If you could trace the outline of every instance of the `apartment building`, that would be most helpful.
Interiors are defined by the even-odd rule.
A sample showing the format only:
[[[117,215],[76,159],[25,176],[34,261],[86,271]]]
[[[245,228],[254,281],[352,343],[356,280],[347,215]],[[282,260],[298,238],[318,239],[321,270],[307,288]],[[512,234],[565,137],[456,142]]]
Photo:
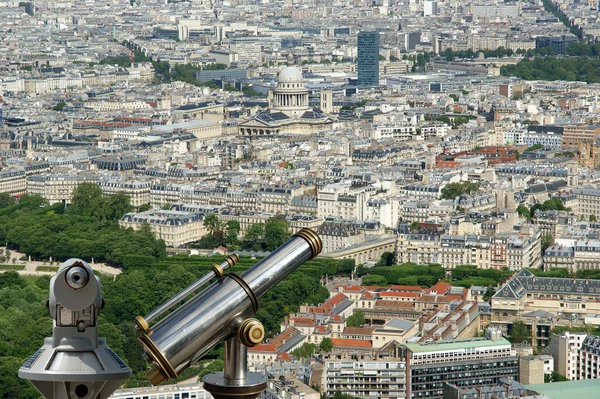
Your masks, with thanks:
[[[563,375],[570,380],[586,379],[581,377],[581,371],[580,366],[584,366],[586,371],[585,375],[588,376],[588,370],[587,359],[588,355],[598,355],[590,353],[596,345],[593,339],[587,342],[585,354],[579,354],[588,336],[586,333],[580,332],[573,333],[565,332],[562,334],[552,334],[552,338],[549,347],[549,353],[554,359],[554,370]],[[581,365],[580,357],[583,357],[585,365]],[[597,359],[595,362],[597,367]],[[591,369],[589,374],[591,376]]]
[[[166,205],[170,205],[174,203],[179,202],[181,199],[182,186],[174,184],[152,184],[150,191],[150,204],[154,207],[162,207]]]
[[[565,207],[569,207],[574,214],[580,216],[587,218],[591,215],[600,216],[600,189],[575,187],[566,192],[561,193],[560,197]]]
[[[131,205],[135,208],[138,208],[143,205],[150,203],[150,191],[152,186],[151,182],[135,181],[127,181],[112,180],[108,181],[100,181],[99,183],[101,190],[102,188],[103,195],[110,195],[118,193],[124,193],[129,197]]]
[[[397,256],[399,262],[411,262],[419,264],[438,263],[447,268],[453,268],[459,265],[471,264],[481,268],[493,268],[500,269],[507,267],[514,271],[532,267],[537,268],[541,267],[540,244],[541,236],[539,228],[535,226],[523,226],[520,234],[499,234],[495,236],[481,235],[431,235],[413,234],[399,235],[397,243]]]
[[[26,192],[27,186],[26,172],[23,170],[4,170],[0,172],[0,192],[5,193],[12,195],[21,194]]]
[[[592,143],[599,134],[600,136],[600,126],[590,125],[567,125],[569,126],[564,126],[561,147],[570,147],[577,148],[580,143],[585,143],[587,142]]]
[[[181,246],[187,243],[199,240],[209,232],[203,224],[203,217],[196,213],[171,210],[154,210],[150,211],[137,213],[128,213],[123,216],[119,223],[121,227],[139,230],[143,226],[148,225],[156,238],[164,240],[166,245],[170,247],[176,247]]]
[[[356,224],[355,224],[350,221],[338,221],[332,218],[328,218],[317,230],[318,233],[323,243],[323,252],[326,253],[335,251],[342,248],[347,248],[353,246],[362,242],[364,238],[364,233],[359,230]]]
[[[370,197],[375,191],[374,187],[368,184],[360,182],[342,182],[327,185],[318,191],[317,212],[318,216],[325,218],[332,216],[343,218],[350,218],[358,220],[365,220],[365,215],[367,211],[367,204]]]
[[[573,212],[551,210],[543,211],[541,209],[537,209],[533,216],[537,225],[540,227],[540,233],[543,235],[549,234],[555,236],[558,232],[559,226],[570,226],[576,221]]]
[[[406,397],[413,398],[442,398],[444,382],[460,387],[472,388],[478,386],[496,384],[502,378],[508,377],[517,378],[519,373],[518,357],[516,353],[511,347],[511,343],[502,337],[500,331],[492,329],[488,329],[487,337],[447,341],[440,341],[432,343],[412,343],[404,344],[403,356],[406,360],[408,388]]]
[[[324,388],[328,395],[332,395],[338,391],[356,398],[366,399],[371,398],[383,399],[406,398],[407,373],[406,362],[401,360],[398,356],[398,345],[392,342],[372,353],[357,356],[350,354],[351,350],[337,349],[333,353],[324,356],[323,381]]]
[[[492,322],[506,323],[530,312],[542,311],[556,315],[560,313],[564,315],[572,314],[581,315],[600,313],[600,281],[594,280],[562,278],[537,277],[528,270],[522,269],[503,285],[491,299],[492,311]]]
[[[92,183],[98,183],[99,178],[96,174],[86,173],[78,173],[76,174],[45,174],[31,175],[27,177],[27,193],[29,194],[42,196],[49,204],[53,204],[61,202],[65,204],[70,204],[73,196],[73,190],[80,184],[85,182]]]

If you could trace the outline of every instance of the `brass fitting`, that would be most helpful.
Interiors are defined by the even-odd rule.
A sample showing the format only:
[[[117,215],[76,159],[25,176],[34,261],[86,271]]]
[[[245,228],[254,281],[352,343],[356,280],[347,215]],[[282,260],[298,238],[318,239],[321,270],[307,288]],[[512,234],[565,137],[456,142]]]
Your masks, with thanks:
[[[211,268],[211,269],[217,278],[219,278],[223,277],[224,273],[224,271],[222,267],[217,264],[213,264]]]
[[[247,347],[253,347],[261,343],[265,337],[265,333],[264,328],[260,321],[256,319],[252,318],[248,318],[241,323],[238,329],[237,335],[240,342]]]
[[[233,254],[228,256],[225,258],[225,261],[229,263],[229,267],[233,267],[235,264],[239,262],[239,258],[237,254]]]
[[[311,259],[317,256],[322,250],[322,242],[319,236],[312,230],[307,228],[303,228],[294,235],[296,237],[300,237],[304,239],[309,245],[311,249],[312,253]]]
[[[135,326],[136,326],[138,330],[145,332],[149,330],[149,326],[146,320],[141,316],[136,316],[135,321]]]

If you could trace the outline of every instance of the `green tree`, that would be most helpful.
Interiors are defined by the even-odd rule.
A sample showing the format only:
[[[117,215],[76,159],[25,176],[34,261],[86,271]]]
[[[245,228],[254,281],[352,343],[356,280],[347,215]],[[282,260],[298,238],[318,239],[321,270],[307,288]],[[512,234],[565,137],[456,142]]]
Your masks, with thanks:
[[[290,235],[289,227],[289,223],[283,218],[277,217],[273,217],[268,220],[265,225],[265,233],[266,249],[269,251],[273,251],[276,249],[289,239]]]
[[[226,242],[231,245],[237,245],[239,241],[238,237],[241,229],[240,223],[238,221],[233,220],[229,221],[228,221],[226,225],[227,231],[225,239]]]
[[[366,323],[365,317],[363,312],[359,310],[355,310],[352,316],[348,317],[347,322],[347,326],[350,327],[360,327]]]
[[[152,209],[152,207],[150,203],[145,203],[147,204],[143,204],[139,207],[138,212],[144,212],[148,211]]]
[[[515,321],[513,324],[509,334],[509,339],[512,343],[516,343],[529,342],[531,339],[531,334],[529,330],[523,321]]]
[[[333,399],[354,399],[354,397],[350,395],[343,393],[339,390],[334,393],[334,395],[330,398]]]
[[[67,104],[63,101],[62,101],[57,104],[57,105],[52,108],[52,110],[57,111],[59,112],[63,110]]]
[[[203,225],[208,229],[209,233],[212,233],[216,231],[219,231],[221,227],[221,222],[217,214],[209,214],[204,217]]]
[[[3,208],[5,208],[15,204],[15,199],[12,197],[7,193],[0,193],[0,209]]]
[[[555,371],[552,371],[551,374],[545,374],[544,377],[544,381],[545,383],[558,382],[569,381],[568,378],[561,374]]]
[[[98,202],[98,201],[102,196],[102,191],[99,185],[95,183],[84,182],[78,185],[73,191],[73,197],[71,203],[71,209],[77,212],[81,213],[90,214],[93,208]]]
[[[462,195],[470,194],[479,190],[479,184],[467,181],[466,181],[462,182],[450,183],[443,187],[441,191],[441,199],[454,199]]]
[[[519,215],[519,216],[523,217],[527,219],[530,219],[531,217],[529,209],[526,206],[520,205],[517,207],[517,211]]]
[[[419,222],[415,221],[409,225],[409,229],[414,232],[416,232],[419,228]]]
[[[596,222],[597,220],[597,218],[595,214],[590,214],[589,217],[589,222]]]
[[[381,256],[380,260],[377,262],[377,266],[391,266],[396,263],[395,260],[395,254],[392,252],[384,252]]]
[[[327,337],[324,337],[319,346],[319,349],[324,352],[331,352],[333,348],[333,343],[331,339]]]
[[[292,351],[291,353],[294,357],[299,358],[311,358],[315,350],[315,345],[311,343],[304,343],[302,346]]]
[[[243,240],[242,246],[247,249],[258,250],[262,250],[261,244],[264,240],[265,230],[265,225],[260,223],[256,223],[249,226],[244,235]]]
[[[543,234],[541,238],[541,251],[543,255],[545,251],[545,250],[553,244],[554,238],[551,234]]]

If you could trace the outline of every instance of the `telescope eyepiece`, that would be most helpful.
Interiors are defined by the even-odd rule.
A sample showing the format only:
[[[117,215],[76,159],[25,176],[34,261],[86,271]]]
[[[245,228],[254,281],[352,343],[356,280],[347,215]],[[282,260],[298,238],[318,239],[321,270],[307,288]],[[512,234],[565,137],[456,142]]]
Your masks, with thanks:
[[[71,288],[76,289],[80,289],[86,286],[89,280],[89,276],[87,271],[83,267],[79,266],[75,266],[70,269],[67,273],[65,278],[67,283]]]

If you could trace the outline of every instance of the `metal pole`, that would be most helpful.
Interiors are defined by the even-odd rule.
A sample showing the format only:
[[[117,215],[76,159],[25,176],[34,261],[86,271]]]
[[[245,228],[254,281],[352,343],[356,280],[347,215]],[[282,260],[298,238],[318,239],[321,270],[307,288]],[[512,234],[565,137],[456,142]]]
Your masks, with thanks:
[[[245,380],[247,376],[247,347],[240,342],[235,336],[224,341],[224,377],[228,380]]]

